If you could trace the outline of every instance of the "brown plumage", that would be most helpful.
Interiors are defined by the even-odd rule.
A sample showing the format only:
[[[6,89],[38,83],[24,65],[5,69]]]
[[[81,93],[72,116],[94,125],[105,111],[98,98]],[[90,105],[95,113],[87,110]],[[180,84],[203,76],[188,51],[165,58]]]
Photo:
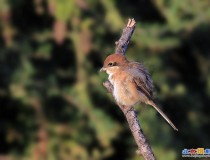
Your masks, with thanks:
[[[103,69],[102,67],[101,71],[106,71],[106,72],[109,76],[108,78],[111,83],[113,86],[113,95],[117,103],[120,105],[131,107],[138,103],[145,103],[150,105],[154,107],[163,117],[174,129],[178,131],[178,130],[175,126],[170,120],[154,102],[153,99],[153,83],[151,78],[150,75],[146,69],[141,63],[128,61],[125,56],[118,54],[112,54],[107,57],[104,62]]]

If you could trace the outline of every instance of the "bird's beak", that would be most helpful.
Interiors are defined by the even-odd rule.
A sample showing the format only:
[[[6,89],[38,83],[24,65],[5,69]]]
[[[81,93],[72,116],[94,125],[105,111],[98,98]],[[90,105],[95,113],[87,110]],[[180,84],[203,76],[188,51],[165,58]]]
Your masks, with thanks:
[[[100,70],[100,72],[106,71],[106,68],[102,67]]]

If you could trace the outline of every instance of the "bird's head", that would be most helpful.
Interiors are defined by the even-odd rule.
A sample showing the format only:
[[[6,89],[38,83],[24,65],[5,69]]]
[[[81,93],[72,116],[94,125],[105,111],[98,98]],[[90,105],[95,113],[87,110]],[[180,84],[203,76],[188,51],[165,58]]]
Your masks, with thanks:
[[[118,54],[112,54],[110,55],[105,59],[104,64],[100,71],[106,71],[108,75],[109,74],[113,74],[117,72],[121,67],[126,65],[128,62],[128,61],[124,55]]]

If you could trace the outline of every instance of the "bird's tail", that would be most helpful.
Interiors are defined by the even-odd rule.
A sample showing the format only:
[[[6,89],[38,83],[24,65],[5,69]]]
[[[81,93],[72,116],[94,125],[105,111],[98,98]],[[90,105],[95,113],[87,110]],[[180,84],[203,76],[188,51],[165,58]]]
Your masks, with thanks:
[[[149,101],[146,103],[154,107],[161,115],[171,126],[171,128],[172,126],[174,130],[178,131],[178,129],[176,127],[171,121],[163,112],[154,102],[150,100],[151,101]]]

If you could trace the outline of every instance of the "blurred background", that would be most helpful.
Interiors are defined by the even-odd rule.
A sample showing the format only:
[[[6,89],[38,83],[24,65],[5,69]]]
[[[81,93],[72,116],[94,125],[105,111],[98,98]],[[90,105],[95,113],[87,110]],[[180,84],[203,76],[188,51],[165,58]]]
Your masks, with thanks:
[[[107,79],[107,75],[98,72],[101,67],[106,56],[114,52],[115,44],[127,22],[128,18],[132,17],[136,19],[137,25],[126,55],[131,60],[142,62],[149,70],[154,81],[155,89],[155,96],[164,111],[180,130],[176,133],[152,107],[141,105],[136,106],[142,128],[153,149],[158,160],[180,160],[183,148],[210,148],[210,0],[186,0],[182,1],[170,0],[115,0],[0,0],[0,6],[0,142],[0,160],[7,160],[97,160],[135,160],[139,159],[135,152],[137,148],[125,118],[111,96],[101,84]]]

